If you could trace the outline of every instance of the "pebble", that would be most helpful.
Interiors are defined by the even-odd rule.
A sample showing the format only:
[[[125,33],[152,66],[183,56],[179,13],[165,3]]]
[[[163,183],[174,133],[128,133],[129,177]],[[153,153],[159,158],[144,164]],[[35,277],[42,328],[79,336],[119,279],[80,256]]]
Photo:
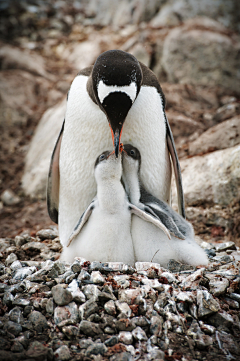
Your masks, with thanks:
[[[7,257],[5,262],[6,266],[10,266],[13,262],[17,260],[17,258],[16,254],[12,253],[9,255],[7,256],[9,257]]]
[[[52,293],[54,301],[57,305],[62,306],[69,304],[72,300],[73,298],[72,294],[69,290],[64,288],[60,285],[57,285],[52,288]]]
[[[65,306],[57,306],[54,310],[54,321],[56,325],[57,325],[64,320],[70,319],[71,320],[74,322],[78,322],[79,320],[79,314],[77,304],[74,302],[72,302]]]
[[[140,341],[147,341],[148,339],[145,332],[142,328],[138,326],[138,327],[135,328],[132,332],[132,334],[135,340]]]
[[[118,341],[123,343],[127,345],[128,345],[132,344],[133,340],[133,336],[131,332],[124,331],[120,331],[122,332],[119,332]]]
[[[49,327],[47,321],[46,317],[41,313],[38,311],[32,311],[28,317],[28,320],[33,324],[34,328],[38,333],[42,333],[43,332]]]
[[[116,315],[116,309],[115,304],[113,300],[110,300],[104,304],[104,308],[105,310],[108,314],[113,316]]]
[[[91,345],[87,348],[87,349],[85,354],[87,358],[88,357],[92,355],[101,355],[103,356],[107,351],[108,350],[105,344],[101,343],[95,343]]]
[[[208,315],[208,316],[216,312],[220,309],[220,305],[219,304],[212,296],[207,290],[197,290],[197,295],[198,313],[198,317],[200,318]]]
[[[69,346],[64,345],[60,346],[54,353],[54,356],[56,360],[65,361],[70,360],[72,358],[71,353],[68,347]]]

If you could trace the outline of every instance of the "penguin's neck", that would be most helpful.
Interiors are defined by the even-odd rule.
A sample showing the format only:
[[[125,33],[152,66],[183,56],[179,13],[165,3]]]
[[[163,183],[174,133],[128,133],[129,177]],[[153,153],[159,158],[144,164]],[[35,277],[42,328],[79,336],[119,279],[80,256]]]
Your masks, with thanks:
[[[129,197],[132,204],[137,205],[140,201],[140,185],[139,176],[138,172],[132,171],[131,171],[124,173],[123,178],[123,179],[125,186],[126,191]]]
[[[98,181],[97,188],[97,196],[99,204],[99,207],[105,210],[110,213],[114,213],[118,212],[119,209],[121,209],[125,201],[126,203],[126,194],[124,189],[119,179],[112,179],[114,178],[99,182]]]

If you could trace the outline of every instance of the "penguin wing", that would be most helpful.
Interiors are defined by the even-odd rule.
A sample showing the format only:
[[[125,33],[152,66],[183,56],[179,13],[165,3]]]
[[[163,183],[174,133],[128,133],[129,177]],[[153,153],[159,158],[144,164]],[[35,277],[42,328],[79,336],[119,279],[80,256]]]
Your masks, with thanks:
[[[74,229],[71,234],[68,241],[67,248],[71,243],[72,241],[80,232],[85,223],[87,222],[89,218],[92,213],[93,209],[95,208],[95,204],[94,204],[96,199],[94,197],[94,199],[87,208],[81,216],[77,224],[74,228]]]
[[[163,210],[157,205],[153,203],[148,203],[147,205],[154,213],[157,217],[166,227],[172,235],[180,239],[185,240],[186,238],[181,232],[178,227],[173,218],[167,212]]]
[[[166,133],[167,139],[167,144],[169,152],[170,153],[173,165],[176,183],[178,196],[178,208],[180,215],[184,218],[186,218],[185,214],[185,210],[184,199],[182,182],[181,171],[179,160],[177,154],[173,137],[166,115],[165,114],[166,125],[167,135]]]
[[[131,212],[132,213],[136,215],[142,219],[148,222],[150,222],[159,228],[167,235],[170,240],[171,238],[170,233],[163,223],[162,223],[160,219],[156,218],[145,211],[141,210],[141,209],[134,205],[129,203],[129,208]]]
[[[47,190],[47,206],[49,215],[52,221],[58,224],[58,217],[59,195],[59,157],[61,144],[63,133],[65,120],[64,119],[63,124],[56,143],[52,154],[49,171],[48,177]]]

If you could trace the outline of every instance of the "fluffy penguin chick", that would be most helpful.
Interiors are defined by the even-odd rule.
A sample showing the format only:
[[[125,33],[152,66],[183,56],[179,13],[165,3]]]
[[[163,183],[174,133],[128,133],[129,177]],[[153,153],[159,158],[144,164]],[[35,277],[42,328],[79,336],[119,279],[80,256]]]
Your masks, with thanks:
[[[123,180],[125,188],[131,202],[139,208],[149,207],[159,218],[162,223],[167,227],[172,236],[170,241],[163,232],[152,224],[144,222],[137,217],[133,216],[132,221],[131,231],[136,261],[150,261],[157,262],[166,267],[170,259],[174,259],[181,262],[195,266],[208,264],[208,259],[204,251],[195,241],[193,227],[185,219],[172,209],[169,205],[153,196],[144,189],[139,180],[139,175],[141,163],[141,156],[138,149],[129,144],[124,146],[123,157]]]
[[[135,214],[139,217],[152,222],[160,227],[169,235],[168,231],[160,222],[128,202],[126,193],[121,182],[122,168],[121,156],[116,158],[115,154],[105,150],[97,159],[95,165],[95,177],[97,185],[97,195],[82,215],[69,238],[67,247],[64,247],[61,257],[61,260],[72,262],[75,256],[79,256],[83,257],[90,261],[95,261],[110,262],[108,261],[123,262],[134,266],[135,259],[130,229],[131,227],[131,213]]]

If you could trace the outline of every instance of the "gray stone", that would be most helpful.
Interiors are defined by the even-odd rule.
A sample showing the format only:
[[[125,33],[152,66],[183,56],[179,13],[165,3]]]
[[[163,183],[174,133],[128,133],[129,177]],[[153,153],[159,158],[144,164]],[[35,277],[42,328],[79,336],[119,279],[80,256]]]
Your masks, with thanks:
[[[219,304],[212,296],[208,291],[204,290],[197,290],[197,295],[198,313],[198,317],[200,318],[205,316],[210,315],[217,312],[220,308]]]
[[[116,328],[120,331],[130,331],[130,332],[136,327],[134,323],[133,323],[131,319],[127,318],[122,318],[116,321]]]
[[[14,275],[13,274],[13,279],[18,280],[16,281],[21,281],[36,271],[36,268],[34,267],[25,267],[17,269]]]
[[[142,328],[138,326],[138,327],[135,328],[132,332],[132,334],[135,340],[136,339],[138,341],[147,341],[148,338],[147,337],[145,332]]]
[[[229,250],[235,250],[237,249],[235,243],[233,242],[224,242],[226,243],[221,243],[216,245],[216,251],[219,252]],[[239,121],[240,123],[240,118]]]
[[[11,321],[8,321],[4,326],[4,330],[5,330],[14,335],[14,336],[18,336],[22,331],[22,327],[21,325]]]
[[[98,296],[100,293],[100,291],[96,285],[92,285],[91,284],[87,285],[83,287],[82,286],[82,290],[85,295],[87,299],[89,299],[93,297],[96,301],[98,297]]]
[[[22,200],[10,189],[6,189],[1,195],[1,199],[4,204],[8,206],[13,206],[18,204]]]
[[[9,255],[8,256],[5,261],[6,266],[10,266],[13,262],[17,260],[17,258],[16,254],[12,253]]]
[[[115,275],[114,277],[114,281],[116,281],[117,285],[121,287],[122,288],[128,288],[130,284],[129,280],[129,276],[127,275]]]
[[[79,322],[79,315],[78,308],[75,302],[72,302],[65,306],[59,306],[55,308],[54,313],[54,321],[56,325],[57,325],[64,320],[70,319],[71,320],[74,322]]]
[[[92,337],[97,335],[102,334],[102,330],[100,328],[98,324],[91,322],[83,320],[82,320],[79,326],[79,331],[87,336],[91,336]]]
[[[46,239],[53,239],[57,237],[58,237],[58,233],[57,229],[53,230],[54,229],[43,229],[39,231],[36,234],[39,238],[43,240]]]
[[[86,338],[82,339],[79,341],[79,347],[82,349],[87,349],[90,345],[94,344],[93,343],[92,339],[84,339]]]
[[[12,321],[19,324],[22,324],[24,320],[21,309],[18,307],[14,307],[9,313],[9,317],[10,321]]]
[[[14,300],[14,296],[9,292],[5,292],[3,298],[3,304],[8,306],[12,305],[12,304]]]
[[[162,331],[163,322],[163,318],[160,316],[152,316],[150,320],[150,330],[149,330],[151,335],[154,335],[158,337],[161,337]]]
[[[20,236],[16,236],[14,240],[15,242],[16,247],[20,247],[24,244],[26,243],[26,239],[24,237]]]
[[[111,347],[117,344],[118,342],[118,338],[117,336],[113,336],[111,337],[105,341],[105,345],[108,347]]]
[[[227,2],[219,0],[204,0],[200,1],[194,0],[180,0],[176,1],[172,0],[169,0],[162,5],[159,9],[159,12],[154,17],[150,23],[151,26],[158,28],[158,27],[175,26],[180,24],[187,19],[191,19],[197,16],[201,16],[202,22],[204,26],[206,20],[205,16],[206,16],[212,19],[207,18],[207,23],[209,27],[216,31],[223,31],[225,25],[226,26],[232,29],[239,30],[239,24],[235,15],[236,9],[235,1],[231,0]],[[218,20],[216,21],[212,20],[210,19]],[[195,19],[191,20],[194,22]]]
[[[170,284],[177,281],[175,277],[172,273],[168,272],[163,272],[161,275],[161,277],[164,277],[168,280],[169,284]]]
[[[235,322],[232,316],[225,311],[223,310],[221,310],[208,318],[208,323],[209,323],[215,327],[218,328],[219,326],[222,327],[226,327],[228,328],[232,326]]]
[[[69,285],[67,288],[71,293],[72,295],[73,301],[81,303],[84,303],[86,300],[86,298],[82,291],[81,293],[78,283],[78,282],[75,278]]]
[[[60,346],[54,353],[55,359],[59,360],[64,361],[70,360],[72,358],[71,353],[68,347],[69,346],[64,345],[62,346]]]
[[[133,337],[131,332],[124,331],[120,331],[118,337],[118,341],[124,344],[128,345],[132,344],[133,340]]]
[[[92,271],[90,279],[94,284],[103,284],[105,281],[105,279],[99,271]]]
[[[16,271],[18,269],[22,268],[21,262],[19,260],[15,260],[11,265],[11,267],[10,265],[11,270]]]
[[[104,308],[105,310],[108,314],[113,316],[116,315],[116,309],[115,304],[113,300],[111,300],[109,301],[104,304]]]
[[[79,307],[79,312],[80,320],[82,320],[86,319],[92,314],[98,312],[99,308],[98,309],[98,304],[92,299],[90,299]]]
[[[240,147],[238,144],[237,146],[223,150],[219,150],[209,154],[198,157],[194,157],[180,161],[181,165],[183,180],[183,185],[186,204],[195,206],[207,203],[223,205],[228,205],[238,197],[240,180]],[[176,193],[173,188],[173,196],[176,200]],[[196,173],[199,176],[196,178]]]
[[[165,39],[163,49],[162,63],[168,77],[168,81],[207,86],[217,86],[219,85],[238,92],[239,83],[237,71],[237,55],[239,44],[235,44],[230,37],[224,34],[214,32],[209,29],[207,23],[205,30],[203,27],[203,20],[200,18],[188,22],[184,25],[171,30]],[[196,27],[201,24],[201,29]]]
[[[126,302],[121,302],[117,301],[115,302],[116,308],[117,308],[119,312],[124,314],[128,317],[130,317],[132,312],[131,308],[130,308]]]
[[[86,355],[88,357],[92,355],[101,355],[103,356],[107,351],[107,346],[106,348],[105,344],[101,343],[95,343],[91,345],[87,348],[85,356]]]
[[[71,293],[68,289],[64,289],[61,285],[57,285],[52,288],[52,292],[53,298],[57,305],[62,306],[69,304],[72,301],[73,297]]]
[[[189,155],[193,156],[194,155],[207,153],[214,150],[226,149],[227,148],[232,147],[240,143],[240,116],[237,116],[224,122],[216,125],[210,128],[202,134],[194,141],[189,144]]]
[[[194,339],[196,345],[198,349],[202,350],[205,349],[213,344],[213,340],[211,336],[203,334],[204,333],[199,333],[195,336],[197,337]]]
[[[33,324],[34,328],[38,333],[42,333],[43,332],[49,327],[45,316],[40,313],[41,312],[36,311],[32,311],[30,315],[28,316],[28,320]]]
[[[77,261],[75,261],[71,266],[71,268],[72,272],[77,273],[81,272],[82,270],[81,264]]]
[[[218,296],[223,294],[225,293],[228,286],[229,286],[229,282],[228,280],[224,278],[221,280],[220,280],[217,278],[212,278],[209,283],[210,291],[214,296]]]
[[[71,340],[71,339],[75,339],[78,334],[78,327],[71,325],[67,326],[62,327],[62,331],[67,337],[67,338]]]
[[[89,273],[86,271],[82,269],[78,277],[78,279],[79,281],[90,280],[90,276],[91,277]]]
[[[130,352],[122,352],[117,354],[116,354],[111,357],[110,360],[111,361],[132,361],[133,359],[133,357]],[[130,347],[129,345],[128,347]]]
[[[20,342],[16,341],[14,341],[12,345],[11,350],[13,352],[20,352],[24,351],[24,347],[23,346]]]
[[[37,341],[35,341],[30,344],[29,348],[26,353],[26,359],[30,359],[33,358],[34,360],[35,361],[43,361],[50,359],[51,361],[52,357],[52,350],[46,347],[41,343]]]
[[[46,304],[46,312],[50,314],[53,314],[54,310],[54,305],[53,298],[52,298],[48,299],[48,300]]]

